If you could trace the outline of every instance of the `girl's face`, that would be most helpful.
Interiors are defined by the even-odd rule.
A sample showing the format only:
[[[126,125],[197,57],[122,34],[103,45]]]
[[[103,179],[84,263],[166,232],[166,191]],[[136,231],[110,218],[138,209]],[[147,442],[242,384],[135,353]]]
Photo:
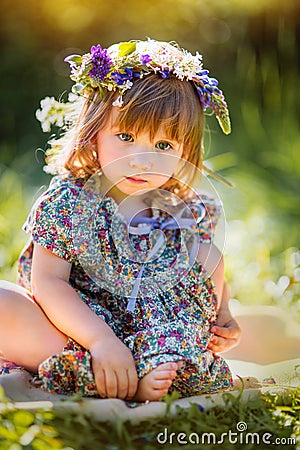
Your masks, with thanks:
[[[132,195],[140,195],[150,190],[157,189],[169,180],[175,171],[183,152],[183,146],[176,141],[169,139],[163,129],[159,129],[152,141],[147,132],[137,133],[131,130],[124,130],[114,124],[118,113],[114,111],[112,115],[112,120],[101,130],[97,133],[97,146],[98,158],[102,172],[111,185],[127,196]]]

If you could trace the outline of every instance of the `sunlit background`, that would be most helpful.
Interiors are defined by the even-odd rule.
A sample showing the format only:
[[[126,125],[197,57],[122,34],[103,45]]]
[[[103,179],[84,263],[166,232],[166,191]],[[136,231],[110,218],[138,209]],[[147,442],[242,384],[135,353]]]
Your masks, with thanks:
[[[21,226],[40,186],[48,184],[50,178],[42,170],[48,136],[42,133],[35,116],[40,99],[48,95],[58,98],[71,86],[68,66],[63,61],[65,56],[72,53],[89,51],[91,45],[101,43],[104,47],[121,40],[153,38],[160,40],[174,41],[193,52],[198,50],[203,54],[205,67],[220,81],[230,107],[233,130],[229,138],[222,135],[213,116],[207,118],[206,157],[212,167],[237,185],[234,190],[215,182],[215,186],[224,204],[228,222],[226,249],[227,277],[231,285],[232,295],[244,304],[275,304],[299,314],[300,255],[299,250],[300,137],[299,128],[299,42],[300,2],[296,0],[147,0],[25,0],[2,0],[0,22],[1,49],[0,70],[1,75],[0,213],[0,278],[15,280],[15,263],[26,238]]]

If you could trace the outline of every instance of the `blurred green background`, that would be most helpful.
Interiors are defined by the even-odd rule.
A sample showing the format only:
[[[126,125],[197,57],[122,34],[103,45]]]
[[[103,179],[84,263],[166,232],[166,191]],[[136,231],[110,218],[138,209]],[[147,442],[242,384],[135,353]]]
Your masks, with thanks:
[[[229,138],[222,135],[214,118],[208,117],[207,122],[210,131],[206,137],[206,157],[213,168],[236,184],[235,190],[215,182],[215,186],[224,203],[228,224],[226,231],[226,255],[227,277],[231,285],[232,295],[244,304],[276,304],[299,315],[300,254],[299,249],[300,140],[299,125],[299,98],[300,1],[296,0],[161,0],[100,0],[13,0],[2,0],[0,23],[1,55],[0,64],[1,81],[0,207],[0,278],[15,280],[15,262],[27,238],[20,228],[40,187],[48,184],[50,177],[42,171],[48,136],[42,133],[35,116],[40,99],[48,95],[58,98],[70,87],[69,70],[63,59],[67,54],[88,51],[92,44],[101,43],[104,47],[121,40],[153,38],[160,40],[174,40],[192,52],[198,50],[204,55],[204,65],[221,83],[231,111],[233,130]]]

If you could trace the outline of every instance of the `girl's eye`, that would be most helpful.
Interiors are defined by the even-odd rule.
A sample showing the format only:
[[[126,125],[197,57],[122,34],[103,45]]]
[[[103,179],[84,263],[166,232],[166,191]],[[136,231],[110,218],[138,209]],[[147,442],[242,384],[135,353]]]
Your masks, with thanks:
[[[120,140],[124,142],[133,142],[133,138],[130,134],[124,133],[120,133],[117,135]]]
[[[161,141],[156,144],[156,148],[158,148],[160,150],[165,151],[173,149],[172,145],[169,143],[165,141]]]

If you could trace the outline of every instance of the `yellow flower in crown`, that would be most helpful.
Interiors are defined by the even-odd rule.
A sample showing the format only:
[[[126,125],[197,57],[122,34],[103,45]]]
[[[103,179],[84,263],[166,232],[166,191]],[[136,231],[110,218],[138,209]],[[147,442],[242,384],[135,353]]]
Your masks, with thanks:
[[[136,80],[153,73],[159,74],[163,78],[175,77],[183,81],[185,80],[193,82],[204,111],[208,108],[215,114],[224,133],[228,134],[231,130],[228,108],[222,92],[218,86],[218,81],[214,78],[209,77],[209,71],[203,68],[201,55],[197,52],[193,55],[175,44],[148,39],[147,41],[132,41],[115,44],[106,49],[100,45],[92,46],[90,52],[82,56],[78,55],[71,55],[64,59],[71,66],[71,78],[75,83],[71,91],[78,94],[90,94],[92,90],[98,89],[103,96],[103,89],[119,92],[119,96],[114,103],[115,106],[121,106],[123,101],[122,95],[130,88]]]

